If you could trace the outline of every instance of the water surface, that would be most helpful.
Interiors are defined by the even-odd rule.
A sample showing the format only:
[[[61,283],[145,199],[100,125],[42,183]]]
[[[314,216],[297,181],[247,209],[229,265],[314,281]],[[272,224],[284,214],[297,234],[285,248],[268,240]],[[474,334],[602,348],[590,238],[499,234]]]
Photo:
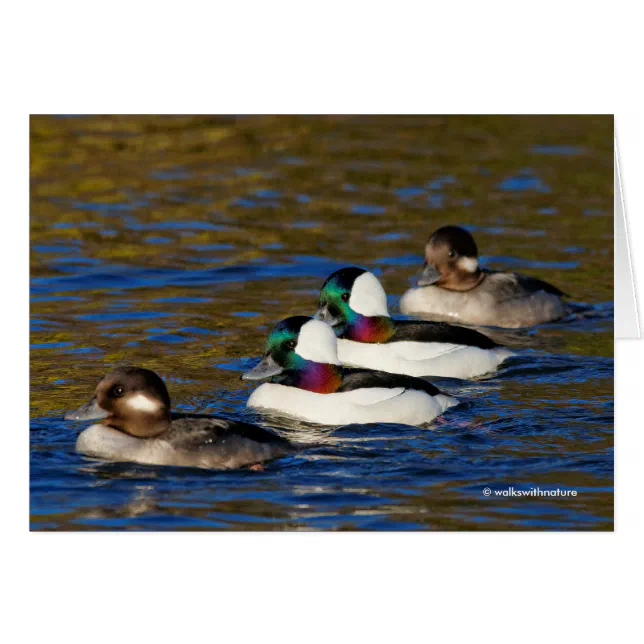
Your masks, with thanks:
[[[31,526],[35,530],[373,529],[613,529],[613,270],[612,117],[32,117],[31,132]],[[288,315],[314,313],[319,286],[333,270],[355,264],[376,271],[389,294],[391,312],[422,263],[422,245],[433,229],[446,224],[466,225],[474,234],[487,267],[516,270],[546,279],[570,294],[580,311],[566,320],[526,331],[497,334],[518,353],[495,374],[472,382],[437,378],[436,384],[465,402],[426,428],[389,425],[349,426],[325,431],[266,418],[244,409],[253,385],[238,378],[259,356],[271,326]],[[297,440],[318,440],[319,447],[269,464],[264,471],[217,472],[98,462],[75,454],[74,441],[82,425],[61,419],[64,412],[89,398],[97,381],[111,366],[126,363],[155,369],[166,379],[176,410],[224,415],[270,426]],[[484,489],[576,489],[576,498],[485,498]]]

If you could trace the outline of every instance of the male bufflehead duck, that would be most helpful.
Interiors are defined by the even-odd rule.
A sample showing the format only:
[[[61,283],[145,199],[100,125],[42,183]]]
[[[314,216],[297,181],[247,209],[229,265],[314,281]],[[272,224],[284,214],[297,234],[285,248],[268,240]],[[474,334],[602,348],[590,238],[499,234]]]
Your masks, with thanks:
[[[163,380],[153,371],[135,367],[118,367],[109,372],[97,386],[94,397],[80,408],[65,415],[65,419],[78,420],[103,419],[101,424],[91,425],[78,436],[75,450],[81,454],[113,461],[219,469],[228,469],[257,464],[292,453],[296,449],[290,442],[265,429],[249,424],[216,417],[181,415],[172,419],[170,411],[170,398]]]
[[[425,248],[425,266],[416,288],[409,289],[403,296],[400,303],[401,311],[406,314],[424,314],[467,324],[508,328],[519,328],[552,321],[562,318],[568,313],[568,309],[561,299],[565,294],[553,285],[539,279],[514,273],[486,270],[479,267],[477,246],[472,236],[468,231],[456,226],[444,226],[432,234]]]
[[[343,369],[337,357],[337,340],[332,329],[324,323],[305,316],[296,316],[285,319],[274,328],[267,341],[264,357],[256,367],[242,376],[244,380],[271,380],[255,389],[246,406],[270,410],[319,424],[338,425],[357,423],[388,422],[415,425],[427,423],[458,402],[455,398],[442,394],[436,387],[421,379],[374,371]]]
[[[476,330],[434,322],[392,320],[388,313],[385,291],[376,277],[362,268],[348,267],[333,273],[326,281],[321,290],[316,318],[330,324],[338,337],[338,356],[342,364],[414,376],[437,376],[461,378],[470,378],[491,372],[512,353]]]

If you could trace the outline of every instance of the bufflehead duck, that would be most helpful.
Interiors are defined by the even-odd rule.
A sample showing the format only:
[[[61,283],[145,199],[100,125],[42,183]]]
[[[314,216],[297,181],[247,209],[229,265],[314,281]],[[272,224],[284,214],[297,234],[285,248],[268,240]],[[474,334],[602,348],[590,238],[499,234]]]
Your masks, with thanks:
[[[416,288],[409,289],[403,296],[400,303],[401,311],[406,314],[424,314],[472,325],[517,328],[548,322],[562,318],[568,313],[568,309],[561,299],[565,294],[553,285],[539,279],[514,273],[486,270],[479,267],[477,246],[470,232],[456,226],[444,226],[432,234],[425,248],[425,266]]]
[[[371,273],[361,268],[349,267],[333,273],[325,282],[320,293],[318,309],[315,318],[330,324],[338,337],[338,356],[342,364],[414,376],[437,376],[461,378],[470,378],[491,372],[512,353],[489,338],[475,330],[434,322],[392,320],[388,313],[386,295],[378,279]]]
[[[246,406],[270,410],[318,424],[337,425],[357,423],[388,422],[415,425],[427,423],[458,402],[455,398],[442,394],[436,387],[421,379],[375,371],[343,369],[337,357],[337,340],[333,331],[327,324],[304,316],[286,318],[274,328],[267,341],[264,356],[257,366],[242,376],[244,380],[270,380],[253,391]]]
[[[290,442],[265,429],[249,424],[216,417],[180,415],[173,418],[170,411],[170,398],[163,380],[153,371],[136,367],[118,367],[109,372],[97,386],[94,397],[80,408],[65,415],[65,419],[78,420],[102,419],[102,424],[93,424],[80,434],[76,443],[76,451],[85,455],[113,461],[219,469],[228,469],[254,465],[295,452],[295,448]]]

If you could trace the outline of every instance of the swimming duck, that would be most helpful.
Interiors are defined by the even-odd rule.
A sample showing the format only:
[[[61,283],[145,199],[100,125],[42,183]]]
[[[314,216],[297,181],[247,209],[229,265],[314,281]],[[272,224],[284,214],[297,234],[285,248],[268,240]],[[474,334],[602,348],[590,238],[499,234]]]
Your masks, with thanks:
[[[434,231],[425,248],[425,266],[416,288],[409,289],[403,296],[400,303],[401,312],[410,315],[428,315],[441,319],[481,326],[494,326],[506,328],[519,328],[548,322],[562,318],[568,313],[568,308],[560,299],[566,295],[553,285],[539,279],[509,272],[491,271],[479,267],[477,246],[470,232],[456,226],[446,226]]]
[[[316,318],[331,325],[338,338],[338,356],[342,364],[414,376],[437,376],[463,378],[477,377],[493,370],[512,353],[476,330],[435,322],[393,320],[388,313],[385,291],[375,275],[359,267],[346,267],[332,274],[326,281],[321,290]]]
[[[335,425],[359,423],[388,422],[415,425],[427,423],[458,402],[455,398],[442,394],[436,387],[421,379],[375,371],[346,369],[341,366],[337,354],[337,340],[331,326],[306,316],[296,316],[285,319],[274,328],[267,341],[263,358],[256,367],[241,376],[245,380],[269,380],[253,391],[246,406],[269,410],[318,424]]]
[[[102,423],[91,425],[80,434],[76,443],[76,451],[85,455],[113,461],[219,469],[228,469],[246,466],[256,466],[262,462],[295,452],[295,447],[288,441],[267,430],[254,425],[210,416],[171,415],[169,394],[163,380],[153,371],[136,367],[118,367],[109,372],[98,385],[93,398],[76,410],[67,413],[64,418],[74,420],[87,420],[102,419]]]

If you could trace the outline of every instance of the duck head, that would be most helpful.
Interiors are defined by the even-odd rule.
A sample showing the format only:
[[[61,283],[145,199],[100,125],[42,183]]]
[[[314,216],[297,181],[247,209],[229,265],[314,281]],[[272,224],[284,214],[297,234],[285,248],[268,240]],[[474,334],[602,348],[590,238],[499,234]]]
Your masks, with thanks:
[[[425,262],[423,271],[417,282],[420,287],[434,285],[450,290],[465,291],[475,287],[485,276],[478,263],[478,251],[477,246],[471,234],[465,229],[455,226],[444,226],[435,231],[430,237],[425,248]]]
[[[339,338],[368,343],[377,343],[386,341],[394,332],[393,322],[388,314],[386,294],[377,277],[364,269],[353,267],[347,267],[335,272],[325,281],[320,293],[317,312],[315,318],[330,325]]]
[[[170,398],[163,380],[153,371],[136,367],[118,367],[109,372],[98,384],[92,399],[77,409],[66,414],[64,419],[73,420],[91,420],[100,419],[103,424],[139,438],[157,437],[170,427]]]
[[[258,364],[250,371],[240,376],[244,380],[267,380],[271,382],[299,388],[318,393],[331,393],[337,390],[342,381],[342,371],[337,355],[337,341],[335,335],[329,326],[321,322],[305,316],[294,316],[286,319],[277,324],[270,334],[265,347],[264,355]]]

